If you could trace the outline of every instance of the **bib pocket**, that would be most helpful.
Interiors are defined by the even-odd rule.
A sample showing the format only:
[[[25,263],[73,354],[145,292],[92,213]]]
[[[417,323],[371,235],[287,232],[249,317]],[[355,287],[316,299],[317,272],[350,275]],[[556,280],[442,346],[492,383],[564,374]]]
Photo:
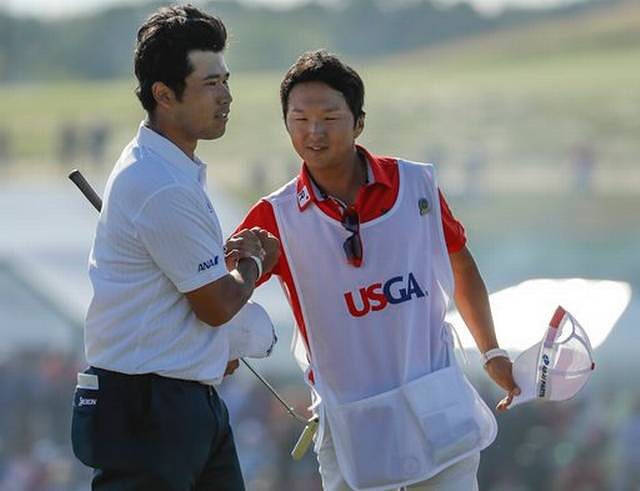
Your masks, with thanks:
[[[343,475],[350,486],[357,489],[395,487],[410,484],[428,478],[468,454],[480,450],[482,436],[479,424],[474,417],[476,407],[473,390],[458,367],[454,365],[423,376],[405,385],[372,397],[341,405],[326,406],[337,456]]]
[[[432,464],[438,466],[472,450],[479,445],[481,437],[480,429],[474,418],[474,398],[457,366],[450,366],[420,378],[408,384],[403,388],[412,413],[416,419],[421,432],[424,437],[428,455]]]
[[[358,489],[387,486],[392,487],[398,483],[420,477],[426,463],[424,457],[424,445],[421,436],[415,429],[414,419],[400,389],[394,390],[351,403],[327,409],[334,444],[343,475],[351,487]]]

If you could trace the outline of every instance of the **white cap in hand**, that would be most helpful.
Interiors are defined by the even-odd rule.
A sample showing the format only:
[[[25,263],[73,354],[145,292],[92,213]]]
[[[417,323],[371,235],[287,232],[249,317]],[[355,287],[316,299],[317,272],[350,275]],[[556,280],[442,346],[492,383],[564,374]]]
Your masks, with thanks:
[[[514,362],[512,370],[515,382],[521,390],[521,394],[514,397],[512,406],[533,400],[552,401],[560,401],[570,399],[585,385],[595,368],[590,341],[586,333],[574,317],[562,308],[558,307],[542,340],[520,354]]]
[[[233,318],[222,327],[227,333],[229,344],[229,360],[245,357],[256,358],[264,358],[270,355],[273,348],[277,341],[277,338],[273,324],[269,316],[263,307],[256,303],[248,301]]]

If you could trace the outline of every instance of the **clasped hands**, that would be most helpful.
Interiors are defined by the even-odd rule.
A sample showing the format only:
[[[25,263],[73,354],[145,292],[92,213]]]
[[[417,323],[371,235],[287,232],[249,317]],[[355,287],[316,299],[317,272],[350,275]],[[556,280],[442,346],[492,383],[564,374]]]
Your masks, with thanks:
[[[242,229],[228,239],[224,246],[225,256],[225,262],[228,270],[230,271],[237,268],[239,261],[244,258],[248,258],[252,256],[258,257],[262,262],[263,274],[271,271],[277,262],[280,255],[280,242],[274,235],[267,231],[258,227],[254,227],[250,229]],[[228,362],[224,375],[227,376],[232,375],[239,365],[239,360],[235,359]]]
[[[225,262],[229,271],[236,269],[239,261],[244,258],[248,258],[252,256],[259,258],[262,262],[262,268],[263,274],[271,271],[276,264],[280,255],[280,242],[274,235],[267,231],[258,227],[254,227],[250,229],[242,229],[229,238],[225,245]]]

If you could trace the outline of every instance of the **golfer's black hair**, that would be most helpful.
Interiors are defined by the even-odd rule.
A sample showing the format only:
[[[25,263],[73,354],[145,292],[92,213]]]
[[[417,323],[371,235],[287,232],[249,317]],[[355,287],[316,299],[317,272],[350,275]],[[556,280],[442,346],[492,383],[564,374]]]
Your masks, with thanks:
[[[145,110],[152,115],[156,107],[156,102],[152,93],[152,85],[159,80],[172,89],[180,101],[185,87],[185,79],[193,70],[188,58],[189,52],[196,50],[220,52],[226,47],[227,31],[221,19],[205,13],[190,5],[165,7],[161,8],[150,16],[138,31],[134,60],[134,67],[138,85],[135,92]]]
[[[280,87],[280,95],[283,114],[285,121],[288,109],[288,100],[290,92],[297,83],[316,81],[322,82],[342,93],[354,117],[354,123],[365,114],[363,110],[364,98],[364,85],[361,78],[354,69],[340,61],[337,56],[324,50],[308,51],[301,55],[286,73]]]

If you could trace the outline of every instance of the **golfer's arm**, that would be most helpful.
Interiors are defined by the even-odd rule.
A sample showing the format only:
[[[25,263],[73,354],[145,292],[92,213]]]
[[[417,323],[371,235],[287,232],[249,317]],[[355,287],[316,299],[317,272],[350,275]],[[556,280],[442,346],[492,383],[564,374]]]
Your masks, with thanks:
[[[219,326],[227,322],[244,306],[251,296],[255,287],[258,271],[255,262],[250,259],[241,259],[236,269],[219,279],[193,291],[185,294],[196,316],[203,322],[215,327]]]
[[[490,349],[498,347],[486,287],[471,253],[466,246],[460,251],[450,254],[450,259],[453,271],[455,283],[454,299],[459,312],[469,329],[479,350],[483,353]]]

